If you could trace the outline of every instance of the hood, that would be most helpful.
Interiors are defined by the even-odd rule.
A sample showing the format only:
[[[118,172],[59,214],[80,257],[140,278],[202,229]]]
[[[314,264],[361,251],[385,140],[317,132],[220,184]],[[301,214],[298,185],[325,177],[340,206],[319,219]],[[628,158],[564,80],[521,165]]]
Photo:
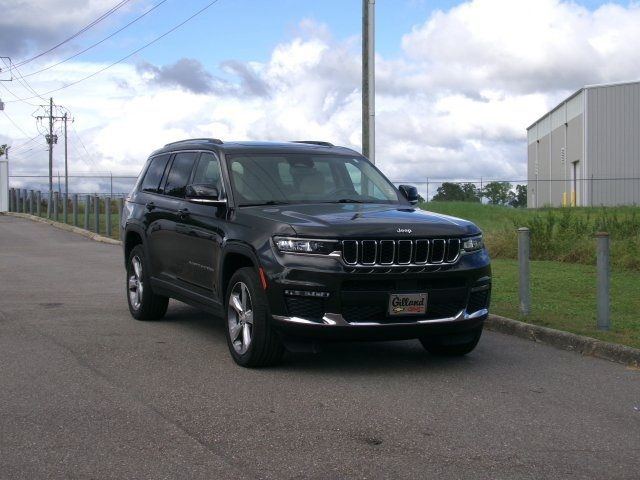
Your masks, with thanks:
[[[276,222],[289,224],[299,236],[323,238],[415,238],[449,236],[463,236],[479,234],[480,230],[471,222],[458,218],[425,211],[417,208],[398,205],[360,204],[335,204],[310,204],[288,205],[273,207],[246,207],[241,210],[245,214]]]

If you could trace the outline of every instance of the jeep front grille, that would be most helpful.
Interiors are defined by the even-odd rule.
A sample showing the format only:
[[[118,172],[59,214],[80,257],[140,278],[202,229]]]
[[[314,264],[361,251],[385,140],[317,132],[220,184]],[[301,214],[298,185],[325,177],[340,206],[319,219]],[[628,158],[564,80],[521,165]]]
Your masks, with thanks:
[[[429,239],[407,240],[342,240],[342,259],[348,265],[376,266],[446,264],[456,263],[460,255],[460,239]]]

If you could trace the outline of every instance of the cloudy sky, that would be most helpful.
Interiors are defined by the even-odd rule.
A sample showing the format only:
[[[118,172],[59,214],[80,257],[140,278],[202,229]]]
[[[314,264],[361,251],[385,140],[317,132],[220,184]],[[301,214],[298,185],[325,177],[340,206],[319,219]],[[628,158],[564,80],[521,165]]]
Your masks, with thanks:
[[[0,97],[6,104],[0,116],[0,142],[14,145],[10,154],[12,174],[31,174],[47,172],[47,155],[43,137],[44,127],[33,117],[50,96],[75,119],[69,130],[70,173],[103,172],[136,176],[150,151],[170,141],[191,137],[213,136],[223,139],[322,139],[361,150],[360,34],[362,0],[220,0],[168,35],[139,50],[207,6],[212,0],[0,0],[0,56],[12,58],[13,71],[2,65],[0,86]],[[640,2],[623,2],[536,0],[477,0],[462,2],[447,0],[380,0],[376,1],[377,163],[392,180],[461,179],[526,179],[526,127],[569,94],[584,85],[640,79]],[[61,169],[63,150],[61,142],[54,150],[54,170]]]

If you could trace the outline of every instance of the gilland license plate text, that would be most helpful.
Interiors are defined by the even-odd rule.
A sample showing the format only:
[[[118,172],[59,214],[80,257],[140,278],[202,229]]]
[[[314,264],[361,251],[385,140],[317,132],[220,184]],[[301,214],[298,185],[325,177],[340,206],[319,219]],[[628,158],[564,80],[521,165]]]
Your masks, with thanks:
[[[414,294],[391,294],[389,301],[389,315],[418,315],[425,314],[427,302],[427,293],[416,293]]]

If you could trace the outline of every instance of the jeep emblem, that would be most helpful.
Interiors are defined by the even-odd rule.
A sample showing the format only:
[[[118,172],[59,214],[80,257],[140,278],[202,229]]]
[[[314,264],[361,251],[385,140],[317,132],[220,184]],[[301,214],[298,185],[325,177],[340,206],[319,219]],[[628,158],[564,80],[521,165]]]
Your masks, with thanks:
[[[397,233],[405,233],[410,234],[412,233],[412,229],[404,228],[398,228],[397,231]]]

